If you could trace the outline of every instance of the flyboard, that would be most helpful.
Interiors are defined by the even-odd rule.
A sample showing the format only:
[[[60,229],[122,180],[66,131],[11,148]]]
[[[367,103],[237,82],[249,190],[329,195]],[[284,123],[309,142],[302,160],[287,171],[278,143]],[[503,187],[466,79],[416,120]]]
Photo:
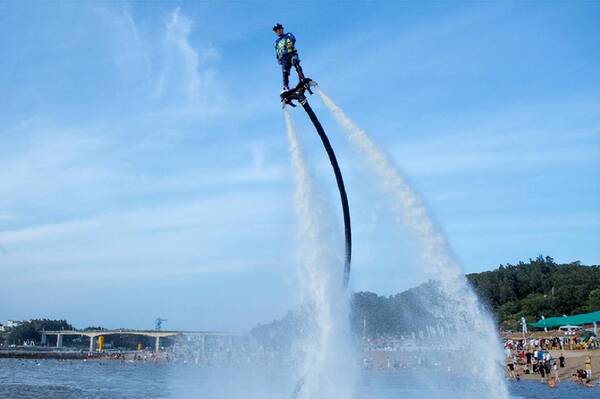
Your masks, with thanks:
[[[296,103],[300,104],[304,109],[314,126],[321,140],[330,161],[334,173],[338,188],[342,207],[344,225],[345,247],[345,255],[343,280],[344,288],[346,288],[348,284],[351,268],[352,239],[351,234],[351,221],[347,195],[342,174],[334,151],[328,138],[319,120],[307,100],[305,93],[313,94],[312,88],[316,87],[317,83],[313,79],[303,78],[295,88],[282,92],[280,95],[283,109],[287,106],[296,107]]]

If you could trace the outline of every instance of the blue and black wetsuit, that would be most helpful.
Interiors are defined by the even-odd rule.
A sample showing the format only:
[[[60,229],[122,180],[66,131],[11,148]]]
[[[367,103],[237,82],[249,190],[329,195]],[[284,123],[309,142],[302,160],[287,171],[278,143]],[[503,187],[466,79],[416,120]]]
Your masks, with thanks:
[[[289,77],[292,65],[294,66],[298,74],[300,80],[304,80],[304,75],[301,67],[300,62],[295,45],[296,40],[293,34],[288,32],[278,37],[275,43],[275,48],[278,61],[282,68],[283,78],[283,86],[284,90],[289,90]]]

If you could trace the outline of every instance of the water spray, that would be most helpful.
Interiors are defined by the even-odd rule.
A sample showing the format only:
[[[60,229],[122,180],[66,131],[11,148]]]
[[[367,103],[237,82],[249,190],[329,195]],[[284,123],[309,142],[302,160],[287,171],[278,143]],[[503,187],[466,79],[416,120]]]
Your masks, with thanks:
[[[345,380],[352,372],[353,358],[349,358],[349,330],[346,317],[349,311],[345,285],[341,286],[342,271],[339,267],[339,247],[330,241],[336,237],[334,220],[327,201],[321,198],[313,183],[311,174],[303,156],[300,144],[290,114],[285,110],[285,119],[295,183],[295,203],[298,216],[301,247],[299,253],[302,265],[301,282],[302,291],[307,297],[310,311],[307,315],[310,327],[300,344],[303,350],[304,363],[300,370],[300,375],[289,398],[317,398],[322,396],[331,397],[324,392],[333,391],[339,399],[351,398],[352,384],[348,384]]]
[[[497,329],[491,317],[483,307],[464,276],[462,269],[450,249],[447,239],[431,217],[426,207],[412,188],[400,170],[394,166],[388,158],[368,136],[366,132],[357,126],[321,89],[316,87],[320,96],[346,134],[348,140],[363,154],[379,179],[381,190],[392,199],[392,209],[397,223],[406,225],[414,231],[423,244],[423,256],[431,278],[435,279],[444,298],[443,309],[438,310],[442,315],[453,313],[452,322],[455,328],[474,335],[479,342],[481,351],[473,354],[473,358],[489,360],[486,364],[481,364],[481,369],[487,368],[491,372],[484,375],[489,390],[488,398],[503,399],[509,396],[503,376],[501,363],[503,359],[495,329]],[[485,352],[485,356],[480,355]]]

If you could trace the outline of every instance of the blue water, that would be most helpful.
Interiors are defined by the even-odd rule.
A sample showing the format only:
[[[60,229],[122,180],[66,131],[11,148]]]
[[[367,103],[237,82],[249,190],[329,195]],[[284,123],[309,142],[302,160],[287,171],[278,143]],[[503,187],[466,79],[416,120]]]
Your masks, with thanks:
[[[289,398],[290,388],[294,382],[291,377],[279,370],[265,370],[259,367],[220,369],[187,365],[114,362],[96,362],[44,360],[40,361],[28,360],[0,359],[0,398],[21,399],[103,399],[170,398],[185,399],[189,398],[214,399],[244,398],[249,399]],[[438,399],[463,398],[485,398],[484,394],[468,394],[464,389],[458,395],[456,387],[470,383],[466,381],[442,381],[426,375],[419,383],[415,383],[415,378],[406,373],[370,371],[363,374],[357,388],[357,399],[427,398]],[[553,390],[537,382],[523,381],[509,384],[512,397],[526,399],[557,399],[561,398],[600,399],[600,388],[587,388],[564,382]],[[428,387],[423,388],[424,380]]]

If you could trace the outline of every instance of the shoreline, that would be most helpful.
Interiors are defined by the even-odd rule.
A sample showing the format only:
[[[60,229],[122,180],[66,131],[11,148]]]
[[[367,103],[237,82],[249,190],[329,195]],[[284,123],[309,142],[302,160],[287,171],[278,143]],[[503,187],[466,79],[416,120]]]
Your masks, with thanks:
[[[61,351],[53,350],[0,350],[0,359],[44,360],[96,360],[119,361],[143,361],[160,362],[168,360],[168,355],[164,353],[157,355],[152,352],[141,352],[137,351],[127,352],[90,352],[82,350],[78,351],[74,350],[72,351],[65,350]]]
[[[550,353],[553,359],[557,361],[561,353],[564,354],[565,360],[565,367],[557,369],[560,382],[573,382],[573,374],[575,374],[577,369],[585,369],[585,361],[588,356],[590,356],[592,361],[592,381],[597,381],[600,374],[600,350],[589,351],[583,350],[549,350]],[[515,370],[521,379],[531,381],[540,381],[542,376],[538,373],[528,374],[524,373],[525,365],[520,364],[516,365]]]
[[[88,354],[87,352],[69,351],[22,351],[17,350],[13,351],[0,351],[0,359],[20,359],[43,360],[47,359],[66,360],[80,360],[97,357],[93,354]]]

